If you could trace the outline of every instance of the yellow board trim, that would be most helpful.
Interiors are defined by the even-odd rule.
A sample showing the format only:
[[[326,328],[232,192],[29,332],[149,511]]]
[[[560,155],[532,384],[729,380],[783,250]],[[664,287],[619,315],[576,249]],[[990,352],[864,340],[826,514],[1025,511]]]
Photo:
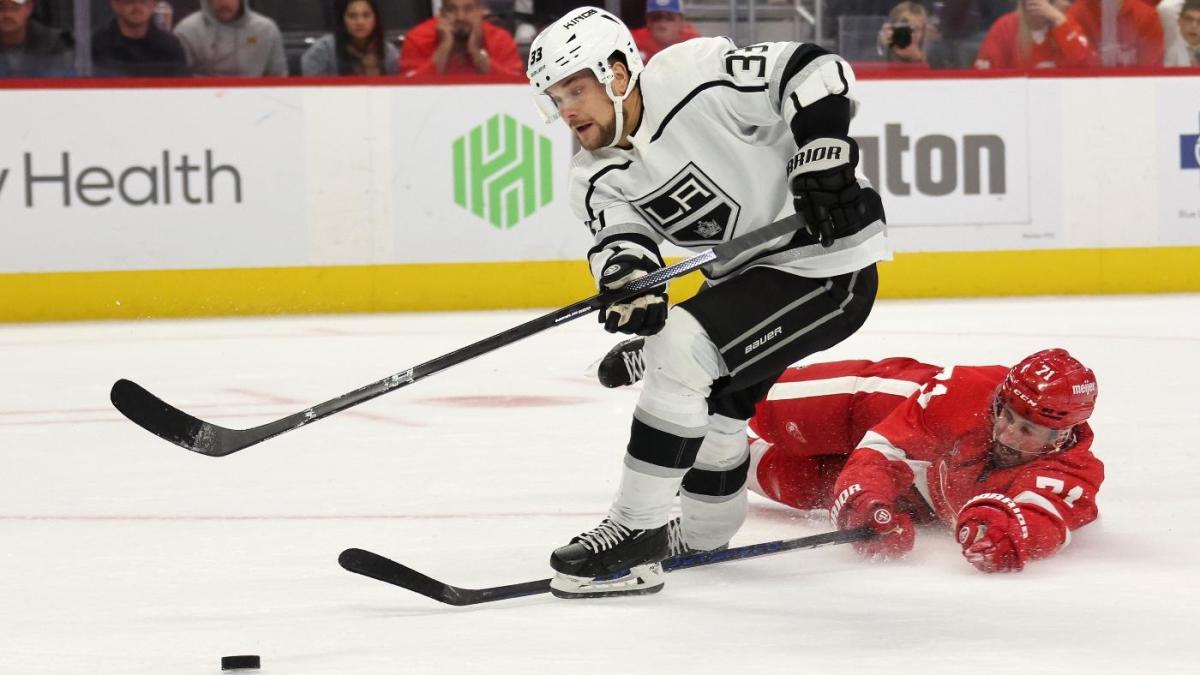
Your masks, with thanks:
[[[405,265],[8,274],[0,275],[0,321],[11,322],[287,314],[467,310],[566,306],[595,292],[585,262],[577,261],[417,264]],[[880,298],[921,298],[1032,295],[1200,292],[1200,247],[1175,247],[896,254],[896,260],[881,265]],[[678,302],[695,293],[702,278],[695,273],[672,284],[672,300]]]

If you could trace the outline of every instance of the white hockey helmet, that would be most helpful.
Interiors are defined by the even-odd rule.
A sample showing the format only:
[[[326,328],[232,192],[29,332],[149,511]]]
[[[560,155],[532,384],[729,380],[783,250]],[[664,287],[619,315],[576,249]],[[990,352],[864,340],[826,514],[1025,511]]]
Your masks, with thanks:
[[[594,7],[583,7],[569,13],[543,30],[531,44],[527,76],[536,93],[535,99],[542,116],[548,123],[558,119],[559,113],[556,105],[545,91],[554,84],[586,68],[591,70],[605,89],[614,106],[616,117],[614,137],[610,147],[620,140],[623,129],[623,102],[631,94],[644,67],[640,53],[628,28],[616,17],[605,10]],[[630,74],[630,82],[623,95],[617,96],[612,89],[613,72],[608,61],[615,51],[622,54]]]

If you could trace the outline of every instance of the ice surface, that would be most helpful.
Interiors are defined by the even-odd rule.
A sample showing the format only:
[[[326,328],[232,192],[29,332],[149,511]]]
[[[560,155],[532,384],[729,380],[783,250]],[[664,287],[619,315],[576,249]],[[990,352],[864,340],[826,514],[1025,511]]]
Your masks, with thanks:
[[[218,673],[222,654],[260,653],[266,674],[341,673],[1065,673],[1198,672],[1200,660],[1200,453],[1195,432],[1200,423],[1200,296],[881,302],[861,333],[817,359],[911,356],[937,363],[1011,363],[1040,347],[1065,346],[1097,371],[1100,387],[1095,449],[1109,471],[1099,498],[1101,520],[1078,533],[1068,550],[1017,575],[983,575],[962,561],[948,531],[922,531],[911,559],[888,565],[863,563],[848,546],[803,551],[669,575],[664,592],[648,597],[568,602],[547,596],[458,609],[345,572],[335,562],[346,546],[369,548],[460,586],[494,585],[545,577],[549,550],[598,522],[614,491],[636,391],[601,389],[584,370],[615,341],[588,318],[553,330],[224,459],[203,457],[168,444],[122,419],[107,402],[108,387],[119,377],[129,377],[189,412],[232,427],[248,427],[289,414],[526,320],[533,312],[78,324],[0,327],[0,604],[0,673]],[[758,501],[735,545],[824,531],[825,519]]]

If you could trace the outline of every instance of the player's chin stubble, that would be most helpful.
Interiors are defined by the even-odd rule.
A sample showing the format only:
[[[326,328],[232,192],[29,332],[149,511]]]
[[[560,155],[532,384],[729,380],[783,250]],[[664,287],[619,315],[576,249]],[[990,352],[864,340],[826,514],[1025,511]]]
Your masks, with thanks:
[[[588,150],[596,150],[607,146],[611,144],[615,133],[615,124],[603,125],[597,122],[593,124],[594,129],[587,135],[588,139],[580,139],[581,146]]]

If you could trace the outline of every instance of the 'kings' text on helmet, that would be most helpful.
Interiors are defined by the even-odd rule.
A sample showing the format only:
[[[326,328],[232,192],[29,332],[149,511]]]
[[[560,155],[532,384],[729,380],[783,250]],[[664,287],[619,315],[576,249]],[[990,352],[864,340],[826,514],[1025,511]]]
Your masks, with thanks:
[[[535,90],[538,108],[547,123],[556,120],[559,115],[556,106],[546,90],[561,80],[588,68],[605,88],[616,110],[616,131],[611,145],[617,143],[622,136],[624,118],[622,104],[634,89],[638,78],[644,67],[639,51],[628,28],[616,17],[604,10],[594,7],[582,7],[564,16],[541,32],[531,45],[527,73],[528,80]],[[622,55],[630,75],[630,81],[623,95],[618,96],[612,89],[613,74],[610,59],[615,53]]]

